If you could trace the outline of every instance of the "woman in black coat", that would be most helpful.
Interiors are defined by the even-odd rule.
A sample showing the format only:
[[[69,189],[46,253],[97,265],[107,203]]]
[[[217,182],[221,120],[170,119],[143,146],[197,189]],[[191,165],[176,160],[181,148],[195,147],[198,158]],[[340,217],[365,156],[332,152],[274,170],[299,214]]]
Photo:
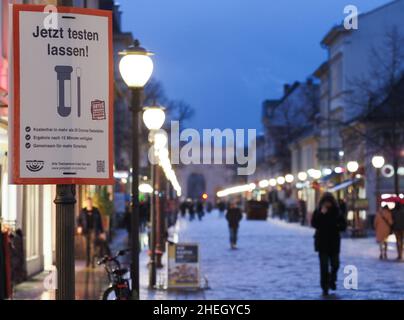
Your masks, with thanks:
[[[311,223],[316,230],[314,238],[315,238],[315,251],[319,253],[321,286],[324,296],[328,295],[329,289],[336,290],[337,273],[339,268],[339,258],[341,238],[340,237],[340,232],[344,231],[347,225],[344,217],[341,213],[336,200],[331,193],[325,193],[320,200],[318,208],[314,212]]]

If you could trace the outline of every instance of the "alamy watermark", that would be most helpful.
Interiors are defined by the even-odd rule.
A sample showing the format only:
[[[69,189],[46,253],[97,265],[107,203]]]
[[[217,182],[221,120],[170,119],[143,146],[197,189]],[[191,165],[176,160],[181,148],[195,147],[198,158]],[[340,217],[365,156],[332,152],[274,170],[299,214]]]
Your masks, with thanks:
[[[226,129],[222,130],[218,129],[203,129],[201,134],[197,129],[188,128],[180,131],[180,126],[178,121],[171,121],[170,132],[170,136],[163,130],[159,130],[159,134],[165,134],[167,138],[170,137],[170,144],[171,148],[170,157],[171,164],[182,164],[186,165],[195,164],[203,164],[208,165],[215,164],[238,165],[237,170],[237,175],[253,175],[256,169],[256,129],[250,129],[246,130],[242,129]],[[157,165],[157,160],[154,156],[155,150],[153,146],[149,148],[149,161]],[[246,141],[248,141],[247,147],[244,147]],[[166,138],[166,144],[168,143]]]
[[[44,289],[50,291],[57,290],[57,270],[55,266],[52,266],[52,270],[50,270],[48,275],[44,278],[43,283],[43,285]]]
[[[347,30],[357,30],[359,26],[358,25],[358,8],[354,5],[351,4],[344,7],[344,14],[348,14],[347,15],[344,20],[344,28]]]
[[[344,274],[346,275],[344,279],[344,288],[348,290],[358,290],[358,269],[353,265],[348,265],[344,267]]]

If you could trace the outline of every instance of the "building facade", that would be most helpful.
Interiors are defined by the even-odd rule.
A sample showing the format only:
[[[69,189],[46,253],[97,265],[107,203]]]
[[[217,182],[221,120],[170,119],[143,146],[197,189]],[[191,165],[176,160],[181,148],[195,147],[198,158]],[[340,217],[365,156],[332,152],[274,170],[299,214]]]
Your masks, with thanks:
[[[42,271],[52,269],[55,261],[55,208],[54,203],[56,187],[52,185],[8,185],[8,177],[7,168],[9,164],[8,157],[8,122],[9,118],[8,109],[9,100],[7,95],[10,89],[8,83],[10,58],[8,54],[9,50],[9,4],[57,4],[57,1],[18,1],[0,0],[0,7],[0,122],[0,154],[1,186],[0,193],[1,211],[0,215],[2,227],[14,231],[20,228],[24,236],[24,244],[27,275],[30,276]],[[77,7],[99,8],[116,11],[116,7],[107,8],[107,1],[91,0],[76,0],[73,5]],[[96,187],[77,186],[77,193],[76,215],[78,213],[88,192],[94,191]],[[114,42],[122,43],[119,37],[120,30],[117,26],[114,30],[119,30],[114,38]],[[120,21],[115,14],[114,21],[120,25]],[[115,74],[115,79],[120,79],[117,74]]]
[[[358,161],[360,165],[359,174],[363,176],[356,189],[356,197],[369,200],[368,205],[364,206],[368,214],[374,215],[376,211],[376,199],[380,194],[376,195],[376,171],[371,162],[372,157],[377,154],[386,157],[386,165],[390,166],[392,159],[382,141],[374,143],[369,122],[363,121],[368,111],[369,106],[375,107],[382,103],[378,100],[383,96],[383,92],[377,90],[379,83],[389,81],[380,66],[389,64],[393,46],[397,45],[399,51],[404,53],[404,45],[402,41],[404,34],[404,1],[397,0],[358,16],[359,29],[355,30],[347,30],[341,25],[333,27],[324,37],[321,44],[327,51],[328,57],[327,61],[318,68],[314,74],[320,81],[320,136],[318,153],[320,166],[333,168],[349,161]],[[392,177],[382,176],[380,193],[394,194],[392,186]],[[402,58],[397,64],[395,72],[398,78],[404,68],[404,62]],[[395,135],[397,138],[396,145],[402,143],[402,136],[398,131]],[[398,164],[396,169],[402,168],[403,164],[401,156]],[[399,178],[401,186],[404,180],[401,174]]]

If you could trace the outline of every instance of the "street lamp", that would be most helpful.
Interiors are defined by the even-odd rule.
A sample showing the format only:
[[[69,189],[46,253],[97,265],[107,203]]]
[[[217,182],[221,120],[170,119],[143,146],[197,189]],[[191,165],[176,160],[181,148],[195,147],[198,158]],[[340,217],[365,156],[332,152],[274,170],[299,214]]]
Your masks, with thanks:
[[[372,157],[372,164],[373,166],[376,170],[376,184],[375,188],[376,198],[376,211],[379,207],[379,203],[380,185],[380,169],[384,166],[385,162],[385,160],[383,156],[377,155]]]
[[[376,169],[380,169],[384,166],[385,162],[385,160],[383,156],[374,156],[372,159],[372,164]]]
[[[317,170],[312,168],[307,171],[308,174],[312,179],[317,180],[321,178],[322,174],[320,170]]]
[[[131,88],[143,88],[151,77],[153,70],[153,62],[150,56],[154,55],[141,47],[139,41],[135,40],[133,45],[130,46],[125,50],[119,53],[122,57],[119,64],[119,70],[122,77],[126,84]]]
[[[277,184],[282,185],[284,185],[286,181],[284,177],[283,176],[279,176],[281,177],[278,177],[276,181],[277,181]]]
[[[288,183],[292,183],[294,180],[294,176],[291,174],[287,174],[285,177],[285,181]]]
[[[268,180],[264,179],[264,180],[259,181],[259,187],[263,189],[268,187],[270,185]]]
[[[154,106],[152,107],[145,107],[144,109],[143,116],[143,120],[147,128],[151,131],[155,130],[160,130],[164,123],[165,119],[165,115],[164,108],[163,108],[159,106]]]
[[[275,187],[277,184],[277,183],[276,179],[272,178],[270,179],[269,180],[269,184],[271,187]]]
[[[354,229],[359,229],[359,226],[358,228],[360,218],[359,216],[359,212],[355,207],[355,206],[357,199],[357,191],[354,183],[352,186],[351,207],[352,212],[353,210],[353,221]],[[359,168],[359,165],[357,161],[349,161],[346,166],[348,172],[351,173],[352,182],[355,175]]]
[[[308,177],[307,173],[305,172],[299,172],[298,175],[298,179],[301,181],[306,181]]]
[[[124,81],[131,90],[132,99],[130,109],[132,113],[132,194],[131,231],[131,267],[132,291],[132,299],[139,300],[139,254],[140,250],[139,241],[139,152],[139,115],[143,102],[144,87],[150,78],[153,70],[153,60],[150,58],[153,54],[140,46],[139,40],[135,40],[134,43],[125,50],[119,53],[122,57],[119,64],[119,71]]]
[[[349,161],[347,164],[347,169],[350,173],[354,173],[358,171],[359,167],[359,165],[357,161]]]
[[[151,221],[150,250],[151,250],[149,266],[149,287],[154,288],[156,284],[156,259],[157,237],[156,233],[157,229],[160,230],[160,226],[157,226],[157,221],[161,223],[161,219],[157,219],[157,213],[159,212],[156,202],[156,194],[158,196],[159,191],[157,171],[157,161],[155,161],[155,157],[162,153],[167,151],[167,157],[163,157],[160,155],[160,159],[168,159],[168,152],[167,145],[168,141],[167,134],[162,130],[160,130],[164,123],[165,119],[164,107],[156,106],[144,108],[143,117],[143,121],[145,125],[150,131],[149,140],[152,145],[152,149],[151,174],[152,187],[153,189],[150,206]]]

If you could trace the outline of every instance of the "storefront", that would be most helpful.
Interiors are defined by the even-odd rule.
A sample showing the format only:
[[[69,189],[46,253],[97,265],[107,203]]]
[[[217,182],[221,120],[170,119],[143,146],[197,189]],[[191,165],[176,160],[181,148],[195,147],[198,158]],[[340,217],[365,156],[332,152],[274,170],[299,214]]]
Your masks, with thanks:
[[[11,232],[21,231],[23,236],[23,245],[24,259],[28,276],[35,274],[45,269],[50,269],[54,260],[55,243],[54,220],[55,215],[53,203],[54,195],[54,186],[24,186],[8,185],[8,97],[8,74],[9,70],[8,51],[8,5],[10,1],[6,0],[0,0],[0,112],[0,217],[3,227]]]
[[[53,203],[54,193],[54,186],[20,186],[8,184],[8,153],[7,130],[6,122],[3,119],[0,126],[0,182],[1,180],[0,199],[1,203],[0,207],[1,213],[0,215],[3,227],[12,231],[21,230],[24,238],[24,251],[26,263],[26,267],[28,275],[33,275],[45,269],[50,270],[54,259],[55,240],[54,229],[54,219],[55,215]]]

